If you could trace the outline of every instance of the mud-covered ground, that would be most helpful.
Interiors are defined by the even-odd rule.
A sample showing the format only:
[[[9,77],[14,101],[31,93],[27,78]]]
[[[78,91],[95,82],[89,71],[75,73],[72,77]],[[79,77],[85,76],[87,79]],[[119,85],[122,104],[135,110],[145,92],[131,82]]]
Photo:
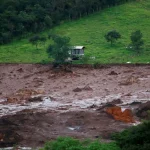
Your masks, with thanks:
[[[22,146],[38,147],[43,145],[45,141],[54,139],[60,136],[71,136],[79,138],[92,138],[92,139],[101,137],[106,141],[110,139],[111,133],[125,129],[134,124],[117,121],[105,112],[105,106],[111,103],[121,106],[122,110],[128,108],[134,111],[140,102],[144,103],[145,102],[150,101],[150,65],[140,66],[108,66],[98,68],[100,69],[86,68],[73,68],[73,73],[69,72],[67,73],[57,70],[52,70],[50,66],[23,64],[16,65],[8,64],[1,64],[0,67],[0,147],[11,146],[17,143]],[[135,124],[140,120],[135,116],[134,116]],[[129,105],[134,103],[136,105]]]

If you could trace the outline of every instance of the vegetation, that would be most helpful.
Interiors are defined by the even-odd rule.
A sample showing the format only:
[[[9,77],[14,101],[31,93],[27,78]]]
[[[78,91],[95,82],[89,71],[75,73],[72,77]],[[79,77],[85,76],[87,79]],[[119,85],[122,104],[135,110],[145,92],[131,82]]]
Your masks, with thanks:
[[[79,140],[68,137],[64,138],[65,137],[59,137],[56,141],[48,142],[45,144],[44,148],[40,149],[43,150],[120,150],[120,148],[114,143],[101,143],[97,141],[93,141],[93,142],[88,140],[86,141],[82,141],[84,142],[79,141]]]
[[[52,40],[54,41],[54,44],[50,44],[47,50],[47,52],[50,58],[52,57],[54,60],[56,66],[58,65],[62,65],[66,64],[66,61],[70,55],[69,53],[70,47],[70,43],[69,45],[70,39],[71,38],[66,37],[62,37],[58,36],[54,35],[56,36],[52,36]]]
[[[44,147],[45,148],[41,148],[41,150],[150,150],[150,121],[146,121],[148,122],[144,122],[144,123],[137,126],[132,127],[123,131],[122,132],[113,134],[112,139],[116,141],[114,142],[106,143],[102,143],[97,140],[92,141],[90,140],[80,141],[80,140],[69,137],[60,137],[58,138],[54,141],[47,142]]]
[[[121,38],[121,37],[120,33],[115,30],[111,30],[113,31],[109,31],[105,36],[105,40],[106,38],[107,42],[111,42],[111,45],[117,40],[120,38]]]
[[[32,37],[29,39],[29,41],[31,44],[36,46],[36,49],[38,49],[38,44],[40,43],[44,44],[46,42],[46,38],[45,37],[41,37],[37,35]]]
[[[132,32],[130,39],[131,38],[132,43],[130,44],[131,48],[132,49],[138,53],[139,55],[140,51],[141,53],[142,47],[144,44],[144,42],[142,38],[142,34],[140,30],[136,30],[138,31]]]
[[[150,21],[150,10],[149,8],[150,4],[150,0],[144,0],[140,1],[132,2],[118,6],[107,8],[105,10],[91,14],[80,19],[72,21],[67,21],[63,22],[58,26],[52,29],[50,29],[40,33],[39,36],[43,36],[46,37],[49,32],[54,32],[55,34],[70,37],[70,45],[81,45],[85,46],[85,56],[89,57],[93,57],[97,58],[94,61],[101,63],[125,63],[129,61],[132,63],[145,63],[149,62],[150,58],[150,39],[149,41],[150,33],[149,27]],[[0,46],[0,63],[38,63],[42,62],[46,63],[52,60],[48,58],[46,51],[47,47],[53,42],[50,40],[46,40],[45,45],[41,43],[38,46],[38,51],[29,42],[29,38],[35,36],[31,33],[25,38],[20,40],[15,38],[10,44]],[[140,55],[135,55],[135,51],[127,50],[126,48],[131,41],[130,38],[131,33],[135,31],[140,29],[143,35],[144,44],[142,52]],[[117,44],[111,45],[106,42],[104,36],[107,32],[112,30],[115,29],[123,36],[120,40],[118,40]],[[93,63],[93,60],[91,60],[87,63]]]
[[[146,122],[142,124],[131,128],[123,131],[123,132],[115,134],[113,137],[114,141],[115,139],[117,143],[121,148],[123,150],[150,150],[150,121],[148,122]]]
[[[23,0],[1,0],[0,3],[0,44],[4,44],[10,42],[13,38],[14,37],[19,36],[26,32],[31,32],[36,33],[40,31],[42,31],[47,28],[52,28],[52,27],[57,25],[58,24],[63,20],[69,19],[70,20],[76,19],[94,12],[102,9],[108,7],[120,4],[130,0],[56,0]]]

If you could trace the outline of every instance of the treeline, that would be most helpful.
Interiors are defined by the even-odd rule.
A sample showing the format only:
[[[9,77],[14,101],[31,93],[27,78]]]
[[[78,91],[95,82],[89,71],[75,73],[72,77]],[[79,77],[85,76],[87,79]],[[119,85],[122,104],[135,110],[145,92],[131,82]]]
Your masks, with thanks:
[[[57,25],[61,22],[60,21],[68,19],[71,20],[76,19],[94,12],[102,9],[108,7],[121,4],[132,0],[1,0],[0,3],[0,44],[4,44],[8,43],[15,37],[23,35],[23,33],[30,32],[36,33],[43,30],[47,28],[51,28]]]

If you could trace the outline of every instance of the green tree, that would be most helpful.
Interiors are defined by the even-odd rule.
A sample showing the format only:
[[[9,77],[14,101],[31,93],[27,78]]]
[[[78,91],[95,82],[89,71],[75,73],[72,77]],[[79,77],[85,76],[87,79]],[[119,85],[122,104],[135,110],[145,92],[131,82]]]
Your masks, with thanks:
[[[139,54],[143,48],[144,42],[142,38],[143,36],[140,30],[138,30],[136,31],[131,33],[130,40],[131,38],[131,45],[130,43],[131,49],[132,49],[138,53]]]
[[[36,49],[38,49],[38,45],[40,40],[40,37],[38,35],[31,37],[29,40],[29,41],[31,44],[36,46]]]
[[[54,43],[50,45],[49,46],[47,50],[48,55],[54,59],[54,63],[59,64],[57,65],[62,65],[66,64],[66,58],[67,60],[70,55],[69,53],[70,47],[70,43],[69,45],[70,39],[69,37],[63,37],[51,35],[51,39],[52,39]]]
[[[46,15],[44,19],[46,26],[51,28],[53,25],[52,18],[51,20],[50,16]]]
[[[40,37],[39,39],[40,43],[44,45],[45,47],[45,43],[47,39],[45,38],[47,37]]]
[[[45,43],[47,39],[45,38],[47,37],[42,36],[44,37],[41,37],[37,35],[34,36],[29,39],[29,41],[31,44],[36,46],[36,49],[38,49],[38,44],[43,44],[45,47]]]
[[[121,38],[121,37],[120,33],[115,30],[111,30],[113,31],[110,31],[104,36],[107,41],[107,42],[111,42],[111,45],[117,40],[120,38]]]
[[[119,133],[117,133],[113,135],[113,140],[115,140],[117,145],[119,145],[121,149],[122,150],[150,150],[150,121],[148,121],[144,122],[144,123],[137,126],[134,126]]]

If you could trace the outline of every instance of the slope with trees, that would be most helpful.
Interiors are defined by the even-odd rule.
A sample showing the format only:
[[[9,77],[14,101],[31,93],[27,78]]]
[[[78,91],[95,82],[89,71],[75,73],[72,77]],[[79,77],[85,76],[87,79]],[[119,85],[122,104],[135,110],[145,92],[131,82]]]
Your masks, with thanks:
[[[150,59],[150,39],[149,41],[150,33],[149,27],[150,21],[150,12],[149,8],[150,2],[149,0],[144,0],[142,1],[137,1],[124,4],[123,5],[106,8],[103,10],[81,18],[73,21],[66,21],[63,23],[52,29],[47,30],[38,34],[40,37],[47,37],[48,33],[54,33],[58,35],[70,37],[70,44],[74,46],[79,46],[77,45],[85,46],[85,57],[95,57],[95,61],[99,63],[124,63],[128,62],[135,63],[148,63]],[[0,45],[0,63],[38,63],[42,62],[46,63],[52,60],[48,57],[46,51],[47,48],[52,41],[48,40],[43,43],[39,41],[38,48],[38,52],[36,49],[30,42],[29,44],[29,38],[37,34],[30,34],[20,40],[15,39],[10,43],[6,45]],[[137,55],[135,51],[129,50],[126,48],[131,42],[130,36],[132,32],[137,31],[135,30],[140,30],[143,36],[142,39],[144,42],[141,53]],[[112,46],[105,41],[104,35],[109,31],[111,31],[115,29],[121,34],[121,38],[114,44]],[[90,60],[88,63],[92,63]]]
[[[40,31],[42,31],[47,28],[52,28],[52,27],[57,25],[63,20],[69,19],[70,20],[76,19],[102,9],[108,7],[120,4],[128,1],[130,0],[56,0],[24,0],[5,0],[0,1],[0,44],[2,44],[9,43],[13,38],[17,36],[21,37],[24,33],[31,32],[36,33]]]

